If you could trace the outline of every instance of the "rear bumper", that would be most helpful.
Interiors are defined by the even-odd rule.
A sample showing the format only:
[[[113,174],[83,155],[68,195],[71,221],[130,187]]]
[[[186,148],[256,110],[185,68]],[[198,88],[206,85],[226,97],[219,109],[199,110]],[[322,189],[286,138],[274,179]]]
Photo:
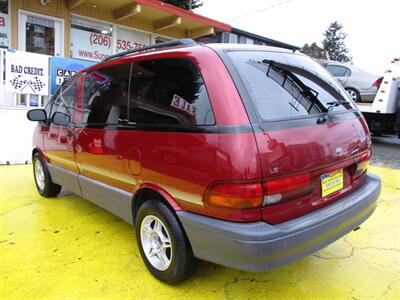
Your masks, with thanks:
[[[380,178],[374,175],[367,174],[365,184],[353,193],[334,203],[309,214],[281,224],[271,225],[264,222],[244,223],[237,223],[215,219],[183,211],[176,212],[190,241],[194,254],[198,258],[230,267],[247,271],[263,271],[289,263],[314,252],[326,246],[351,231],[365,221],[375,210],[377,199],[380,193],[381,185]]]

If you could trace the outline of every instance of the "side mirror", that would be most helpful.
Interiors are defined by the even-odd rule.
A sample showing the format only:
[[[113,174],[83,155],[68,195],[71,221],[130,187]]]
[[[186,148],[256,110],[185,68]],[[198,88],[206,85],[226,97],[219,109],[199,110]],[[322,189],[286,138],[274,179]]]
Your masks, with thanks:
[[[56,112],[53,114],[52,121],[53,123],[57,125],[65,126],[71,123],[71,117],[67,114],[60,112]]]
[[[43,109],[32,109],[27,112],[27,116],[28,120],[33,121],[41,121],[43,122],[47,120],[47,114],[45,110]]]

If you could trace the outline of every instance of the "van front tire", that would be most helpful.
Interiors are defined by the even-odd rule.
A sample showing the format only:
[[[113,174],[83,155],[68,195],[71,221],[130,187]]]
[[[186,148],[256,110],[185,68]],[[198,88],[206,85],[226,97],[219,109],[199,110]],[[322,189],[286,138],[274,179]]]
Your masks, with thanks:
[[[61,190],[61,186],[52,182],[51,178],[50,173],[45,162],[45,161],[39,153],[35,153],[32,160],[33,166],[33,173],[36,187],[40,195],[47,198],[57,196]]]
[[[161,281],[173,285],[178,284],[188,278],[194,273],[196,265],[196,260],[193,254],[191,247],[184,231],[174,214],[165,204],[157,200],[150,200],[143,203],[139,208],[135,224],[136,237],[142,259],[151,274]]]

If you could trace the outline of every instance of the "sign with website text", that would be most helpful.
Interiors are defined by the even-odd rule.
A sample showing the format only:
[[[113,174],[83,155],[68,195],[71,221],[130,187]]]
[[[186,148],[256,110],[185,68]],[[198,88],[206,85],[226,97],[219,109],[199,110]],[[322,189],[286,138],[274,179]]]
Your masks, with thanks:
[[[128,29],[120,27],[118,27],[117,36],[116,53],[120,52],[138,48],[151,44],[151,34],[146,33]]]
[[[111,36],[99,33],[73,28],[71,28],[71,57],[84,60],[95,61],[100,61],[113,53],[112,48],[112,41]]]
[[[41,95],[48,95],[49,89],[48,83],[49,61],[49,57],[47,56],[33,53],[8,50],[6,54],[6,91],[14,93]]]
[[[54,94],[65,79],[67,79],[74,75],[81,70],[94,64],[94,62],[90,62],[81,60],[64,58],[56,57],[51,57],[50,62],[50,78],[51,94]]]
[[[7,14],[1,13],[0,14],[0,47],[8,47],[9,45],[8,28],[9,30],[9,18]]]

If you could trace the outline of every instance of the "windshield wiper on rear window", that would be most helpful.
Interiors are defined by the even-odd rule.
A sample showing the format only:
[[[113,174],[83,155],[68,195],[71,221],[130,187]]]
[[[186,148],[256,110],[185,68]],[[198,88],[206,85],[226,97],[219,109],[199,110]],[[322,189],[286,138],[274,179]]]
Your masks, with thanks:
[[[324,123],[326,120],[326,118],[325,118],[330,112],[333,108],[341,105],[345,106],[346,104],[350,104],[350,102],[348,101],[332,101],[334,102],[329,102],[325,103],[328,105],[326,112],[321,116],[317,119],[317,123],[320,124]]]
[[[322,112],[324,108],[319,99],[318,100],[319,93],[307,85],[290,70],[286,68],[282,67],[284,65],[271,60],[265,60],[265,58],[262,62],[256,61],[250,61],[250,63],[255,64],[262,64],[267,68],[266,72],[266,76],[270,78],[278,84],[290,94],[297,103],[288,102],[292,107],[298,111],[297,107],[299,104],[303,106],[305,110],[309,113],[313,110],[316,113]]]

